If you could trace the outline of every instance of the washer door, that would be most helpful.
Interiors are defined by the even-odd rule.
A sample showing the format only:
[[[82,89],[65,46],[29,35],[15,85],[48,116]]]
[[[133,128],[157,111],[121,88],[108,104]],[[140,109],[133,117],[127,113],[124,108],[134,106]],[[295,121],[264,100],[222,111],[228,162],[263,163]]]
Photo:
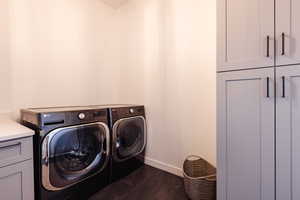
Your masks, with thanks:
[[[56,129],[48,134],[43,141],[42,146],[42,182],[45,189],[54,191],[64,189],[85,179],[103,170],[107,165],[109,157],[109,130],[107,125],[103,123],[94,123],[92,124],[81,125]]]
[[[113,130],[113,140],[114,138],[113,145],[113,156],[115,161],[119,162],[124,161],[139,154],[140,153],[144,150],[146,143],[146,125],[145,118],[140,116],[136,117],[129,118],[118,120],[114,125]]]

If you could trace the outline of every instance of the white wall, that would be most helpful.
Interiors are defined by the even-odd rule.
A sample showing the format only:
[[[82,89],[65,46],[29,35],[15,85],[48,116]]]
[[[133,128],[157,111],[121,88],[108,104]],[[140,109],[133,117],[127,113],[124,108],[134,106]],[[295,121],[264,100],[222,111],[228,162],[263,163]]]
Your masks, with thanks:
[[[121,99],[128,103],[142,103],[146,105],[149,126],[148,147],[147,154],[149,163],[166,169],[179,174],[184,158],[190,154],[201,155],[215,165],[216,159],[215,129],[216,81],[216,62],[216,24],[216,5],[216,1],[192,0],[183,1],[179,0],[133,0],[119,10],[120,44],[122,44],[121,53],[121,85],[124,89],[120,91]]]
[[[46,0],[0,0],[0,25],[5,30],[0,32],[1,72],[0,89],[6,92],[1,97],[0,112],[12,111],[16,114],[20,108],[26,107],[73,105],[82,105],[118,102],[119,70],[119,62],[115,57],[116,46],[115,37],[116,32],[114,23],[116,11],[97,0]],[[12,94],[6,94],[7,90]]]
[[[177,166],[181,166],[184,157],[190,154],[202,155],[206,159],[215,164],[216,158],[215,118],[216,113],[215,109],[216,105],[216,62],[216,23],[215,1],[195,0],[169,0],[166,6],[165,36],[166,40],[166,87],[165,92],[166,120],[167,134],[171,137],[175,132],[178,136],[174,141],[173,148],[180,144],[181,149],[178,149],[177,157],[174,156],[169,162]]]
[[[10,36],[9,32],[10,26],[8,17],[9,13],[8,14],[9,9],[8,0],[0,0],[0,54],[0,95],[0,110],[6,112],[8,112],[10,107],[11,107],[11,86],[10,82],[11,78],[10,57],[10,44],[9,46]]]
[[[192,0],[131,0],[118,9],[112,9],[98,0],[0,0],[0,26],[5,27],[5,31],[0,31],[0,87],[2,94],[0,100],[0,112],[11,111],[17,112],[20,107],[99,104],[106,103],[134,103],[146,105],[149,130],[147,154],[149,164],[180,174],[180,168],[185,157],[190,154],[199,154],[214,164],[216,159],[215,152],[215,90],[216,30],[215,26],[216,1]]]
[[[127,3],[128,0],[100,0],[103,2],[112,7],[116,9],[120,7],[124,4]]]

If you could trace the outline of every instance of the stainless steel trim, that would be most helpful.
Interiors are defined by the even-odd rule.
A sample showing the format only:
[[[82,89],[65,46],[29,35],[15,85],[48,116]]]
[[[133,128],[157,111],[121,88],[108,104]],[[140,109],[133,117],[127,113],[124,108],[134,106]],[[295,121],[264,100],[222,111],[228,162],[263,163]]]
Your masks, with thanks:
[[[42,165],[42,183],[45,188],[46,189],[52,191],[57,191],[70,187],[91,177],[97,174],[103,170],[108,164],[108,163],[110,156],[110,133],[109,128],[106,123],[100,122],[95,122],[97,123],[92,123],[79,125],[60,128],[54,130],[49,133],[44,139],[42,143],[42,161],[41,159]],[[49,144],[50,144],[53,137],[61,131],[64,130],[68,129],[82,127],[89,126],[91,125],[98,125],[103,128],[103,126],[105,130],[106,144],[106,148],[107,149],[103,150],[103,145],[101,152],[96,158],[83,172],[87,172],[93,168],[100,158],[100,154],[104,154],[106,155],[106,159],[102,168],[88,177],[82,179],[75,183],[69,185],[65,187],[56,187],[52,185],[50,180],[49,165],[49,159],[50,155]]]
[[[147,142],[147,125],[145,117],[141,116],[138,116],[134,117],[124,118],[119,120],[114,123],[113,127],[112,150],[113,155],[112,155],[114,160],[118,162],[122,162],[127,160],[138,155],[138,154],[142,153],[146,146]],[[121,159],[118,157],[116,152],[118,147],[117,146],[118,142],[117,133],[117,128],[119,124],[127,120],[134,119],[136,119],[139,118],[143,120],[144,124],[144,143],[142,148],[141,151],[140,151],[133,155],[123,159]]]

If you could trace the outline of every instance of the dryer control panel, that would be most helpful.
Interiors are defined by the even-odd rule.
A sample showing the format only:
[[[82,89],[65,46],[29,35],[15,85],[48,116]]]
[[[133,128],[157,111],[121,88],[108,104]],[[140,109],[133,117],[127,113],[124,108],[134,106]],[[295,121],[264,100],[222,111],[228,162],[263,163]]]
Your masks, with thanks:
[[[145,110],[144,106],[127,106],[129,107],[125,107],[111,108],[111,112],[112,118],[113,121],[117,121],[119,119],[133,117],[137,116],[141,116],[145,117]]]

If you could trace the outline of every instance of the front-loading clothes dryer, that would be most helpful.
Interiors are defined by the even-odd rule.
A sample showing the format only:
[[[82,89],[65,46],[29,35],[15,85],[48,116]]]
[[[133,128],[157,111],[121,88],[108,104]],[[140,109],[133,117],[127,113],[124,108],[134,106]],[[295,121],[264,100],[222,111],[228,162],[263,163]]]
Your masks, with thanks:
[[[118,180],[128,175],[137,169],[144,165],[145,147],[146,147],[147,135],[145,112],[144,106],[126,105],[114,105],[109,107],[110,123],[111,135],[112,139],[111,146],[111,182]]]
[[[21,111],[21,120],[24,125],[35,130],[34,143],[34,156],[35,188],[36,200],[86,200],[91,195],[110,183],[109,178],[110,171],[109,167],[110,153],[110,136],[107,117],[108,113],[108,109],[98,109],[86,107],[61,107],[59,108],[48,108],[26,109]]]

